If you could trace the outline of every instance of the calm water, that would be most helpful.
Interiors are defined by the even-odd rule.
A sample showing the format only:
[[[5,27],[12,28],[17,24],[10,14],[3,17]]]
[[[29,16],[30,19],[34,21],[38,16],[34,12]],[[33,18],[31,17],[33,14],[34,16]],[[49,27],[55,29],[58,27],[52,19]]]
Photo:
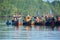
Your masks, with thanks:
[[[21,26],[17,27],[15,26],[11,26],[1,25],[0,28],[0,40],[60,40],[60,27],[52,27],[40,26]]]

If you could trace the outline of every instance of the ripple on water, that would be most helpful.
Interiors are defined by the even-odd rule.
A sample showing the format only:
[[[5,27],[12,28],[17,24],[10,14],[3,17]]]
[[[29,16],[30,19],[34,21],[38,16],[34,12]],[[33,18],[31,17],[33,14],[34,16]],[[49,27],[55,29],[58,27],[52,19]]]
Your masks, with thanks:
[[[14,29],[14,27],[7,27],[5,26],[5,27],[0,28],[0,40],[60,40],[60,31],[41,31],[41,30],[36,30],[36,28],[32,27],[31,30],[26,30],[25,27],[23,26],[20,28],[17,29],[16,28]],[[40,27],[40,28],[42,28]],[[27,27],[28,28],[28,27]],[[16,29],[16,30],[15,30]]]

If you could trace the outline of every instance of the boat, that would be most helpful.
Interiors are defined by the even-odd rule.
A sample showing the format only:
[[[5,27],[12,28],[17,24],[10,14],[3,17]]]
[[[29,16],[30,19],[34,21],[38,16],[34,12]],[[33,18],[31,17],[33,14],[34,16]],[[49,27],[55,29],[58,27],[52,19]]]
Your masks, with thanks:
[[[28,25],[39,25],[39,26],[60,26],[60,17],[57,17],[57,18],[56,17],[54,18],[54,17],[47,17],[47,18],[45,18],[45,20],[43,21],[42,17],[37,16],[34,18],[34,21],[32,21],[32,16],[28,15],[26,17],[24,17],[23,21],[20,21],[20,19],[18,19],[19,17],[14,17],[14,19],[13,20],[11,20],[11,22],[8,19],[6,23],[7,25],[20,26],[20,25],[27,25],[28,26]],[[56,19],[55,19],[56,18]]]
[[[9,20],[7,20],[6,23],[6,25],[11,25],[11,21]]]
[[[25,17],[23,21],[23,25],[31,25],[32,19],[33,18],[29,15]]]
[[[43,20],[42,22],[42,18],[37,16],[35,19],[34,25],[41,25],[39,26],[44,25]]]
[[[60,26],[60,17],[57,17],[57,21],[55,22],[55,26]]]

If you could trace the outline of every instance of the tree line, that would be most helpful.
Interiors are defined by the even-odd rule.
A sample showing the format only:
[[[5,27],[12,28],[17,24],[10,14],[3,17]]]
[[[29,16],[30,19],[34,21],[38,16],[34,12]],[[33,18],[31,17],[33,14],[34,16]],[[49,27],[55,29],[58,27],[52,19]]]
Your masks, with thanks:
[[[49,14],[50,13],[50,9],[51,9],[53,14],[58,14],[59,16],[60,12],[60,1],[54,1],[50,3],[49,1],[45,2],[41,0],[0,0],[0,16],[5,16],[9,15],[7,16],[13,15],[17,12],[19,12],[21,14],[27,16],[25,15],[29,14],[33,16],[36,16],[37,15],[37,11],[38,11],[40,15],[45,14]]]

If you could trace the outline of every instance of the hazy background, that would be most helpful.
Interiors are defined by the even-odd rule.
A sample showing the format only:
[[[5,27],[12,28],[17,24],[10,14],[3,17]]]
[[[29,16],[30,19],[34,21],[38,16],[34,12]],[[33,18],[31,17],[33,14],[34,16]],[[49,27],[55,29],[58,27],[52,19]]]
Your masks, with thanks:
[[[17,12],[23,15],[28,15],[29,14],[33,16],[37,16],[35,15],[39,12],[40,15],[45,14],[49,14],[50,13],[50,9],[51,10],[53,14],[60,14],[60,0],[0,0],[0,16],[11,16],[15,14]]]

